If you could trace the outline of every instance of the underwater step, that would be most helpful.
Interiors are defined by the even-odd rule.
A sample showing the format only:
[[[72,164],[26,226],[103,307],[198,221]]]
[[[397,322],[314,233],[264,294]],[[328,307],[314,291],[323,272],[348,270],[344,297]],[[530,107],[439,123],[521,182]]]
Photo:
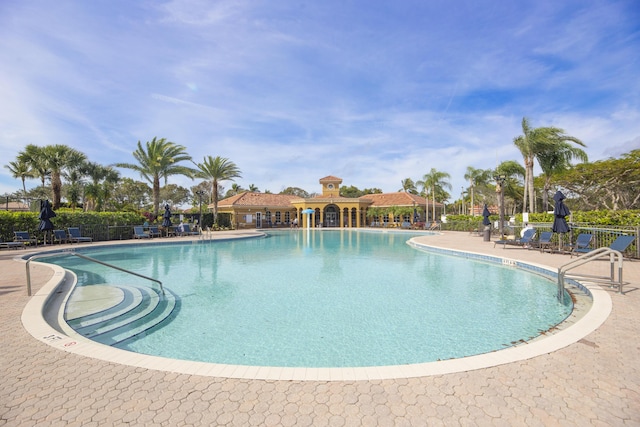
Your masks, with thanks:
[[[109,288],[111,293],[111,301],[102,303],[98,310],[84,310],[84,315],[80,316],[76,313],[72,319],[67,320],[68,324],[77,332],[90,339],[108,345],[113,345],[128,339],[154,327],[170,316],[176,305],[176,297],[169,291],[164,297],[159,291],[153,288],[121,285],[107,286],[100,285],[101,288]]]

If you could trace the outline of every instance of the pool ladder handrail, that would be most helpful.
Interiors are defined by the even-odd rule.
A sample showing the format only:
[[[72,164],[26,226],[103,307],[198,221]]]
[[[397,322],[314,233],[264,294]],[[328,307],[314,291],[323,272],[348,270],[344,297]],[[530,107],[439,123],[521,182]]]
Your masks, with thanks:
[[[584,274],[573,274],[569,276],[572,278],[578,278],[595,279],[594,281],[607,284],[618,287],[618,293],[623,294],[622,289],[623,283],[623,254],[619,251],[606,247],[601,247],[585,254],[563,265],[558,268],[558,300],[564,304],[564,293],[565,279],[568,271],[594,260],[608,255],[610,263],[610,276],[600,276]],[[616,257],[618,264],[618,281],[615,280],[615,269]]]
[[[123,268],[112,264],[107,263],[85,255],[79,254],[72,250],[68,250],[55,254],[41,254],[32,256],[26,261],[27,288],[28,296],[32,295],[31,288],[30,263],[33,259],[46,257],[68,255],[73,255],[83,259],[109,267],[142,278],[158,283],[163,296],[165,296],[165,292],[161,281],[135,272]]]

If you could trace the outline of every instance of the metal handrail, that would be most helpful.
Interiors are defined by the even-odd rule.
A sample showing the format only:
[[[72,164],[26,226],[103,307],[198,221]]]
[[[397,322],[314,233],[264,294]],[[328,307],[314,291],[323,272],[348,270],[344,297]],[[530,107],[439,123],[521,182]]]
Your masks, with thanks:
[[[623,278],[623,256],[621,252],[607,247],[601,247],[585,254],[568,263],[563,265],[558,268],[558,300],[564,304],[564,290],[566,273],[572,269],[585,264],[593,260],[604,256],[609,255],[610,265],[610,276],[601,276],[582,274],[574,274],[570,277],[581,278],[586,278],[597,279],[611,285],[617,285],[619,294],[622,294]],[[615,281],[615,270],[614,266],[616,261],[616,256],[618,260],[618,282]]]
[[[165,295],[165,293],[162,282],[156,279],[131,271],[105,262],[92,258],[88,256],[79,254],[71,250],[70,251],[66,251],[55,254],[43,254],[35,255],[29,258],[26,263],[27,287],[28,296],[31,296],[31,286],[30,267],[30,263],[33,259],[46,257],[66,255],[73,255],[89,261],[97,263],[126,273],[158,283],[163,296]]]

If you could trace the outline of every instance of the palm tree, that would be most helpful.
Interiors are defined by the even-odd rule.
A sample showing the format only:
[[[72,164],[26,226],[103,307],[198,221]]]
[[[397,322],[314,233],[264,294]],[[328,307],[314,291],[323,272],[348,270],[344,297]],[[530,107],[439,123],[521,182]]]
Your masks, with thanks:
[[[28,144],[23,151],[19,152],[17,158],[18,162],[22,162],[27,164],[31,170],[34,177],[40,178],[43,192],[45,189],[45,179],[50,176],[50,170],[44,154],[44,149],[34,144]]]
[[[516,161],[511,160],[501,162],[497,167],[494,174],[498,176],[502,175],[506,178],[500,190],[504,192],[504,196],[513,201],[513,206],[512,213],[515,214],[516,201],[522,198],[522,192],[523,194],[521,183],[523,182],[525,174],[525,169],[521,164]]]
[[[398,191],[403,191],[412,194],[417,194],[417,191],[416,186],[414,182],[411,178],[406,178],[401,181],[402,188]]]
[[[535,212],[535,206],[533,175],[534,161],[540,153],[547,152],[562,143],[572,142],[582,146],[585,146],[579,139],[565,134],[563,129],[552,127],[531,128],[526,117],[522,119],[522,125],[523,135],[514,138],[514,143],[523,156],[525,167],[525,176],[523,206],[523,211]],[[529,201],[528,207],[526,202]]]
[[[57,210],[60,206],[62,187],[62,182],[61,178],[63,171],[77,166],[86,161],[86,156],[79,151],[65,145],[57,144],[43,147],[43,156],[50,172],[51,185],[53,196],[52,208]]]
[[[476,169],[469,165],[463,179],[470,181],[469,182],[472,216],[475,216],[475,211],[474,190],[476,186],[482,185],[486,185],[490,178],[490,171],[481,169]]]
[[[131,169],[139,172],[143,178],[152,184],[153,198],[153,214],[157,217],[159,212],[160,198],[160,179],[164,179],[165,186],[170,175],[184,175],[190,178],[194,176],[197,171],[191,168],[176,164],[182,161],[191,160],[191,156],[188,155],[185,147],[166,140],[165,138],[158,139],[155,137],[150,141],[146,141],[146,150],[138,140],[137,149],[133,153],[134,158],[138,161],[138,164],[126,163],[119,163],[114,166],[118,167]]]
[[[35,178],[34,174],[31,168],[27,162],[23,160],[18,159],[18,160],[11,162],[3,167],[7,168],[12,174],[12,178],[21,179],[23,188],[23,200],[25,204],[27,204],[26,195],[26,186],[25,182],[27,178]]]
[[[248,191],[253,193],[258,192],[259,192],[259,191],[258,187],[253,184],[250,184],[248,190]]]
[[[217,224],[218,203],[219,197],[219,185],[220,181],[233,180],[241,177],[241,172],[235,163],[226,158],[223,158],[219,156],[214,157],[210,156],[206,156],[203,163],[196,164],[198,168],[197,177],[210,181],[211,185],[211,195],[213,206],[213,223]]]
[[[451,189],[451,184],[446,180],[450,178],[450,174],[438,171],[434,168],[431,168],[430,172],[424,175],[421,181],[416,182],[416,185],[422,186],[425,194],[431,193],[432,197],[432,220],[435,220],[435,213],[436,193],[440,193],[443,196],[447,195],[445,188]],[[426,214],[429,211],[425,211]]]
[[[582,149],[575,147],[564,141],[562,141],[554,145],[550,146],[546,150],[542,150],[537,156],[537,159],[542,171],[544,177],[543,202],[544,210],[548,212],[548,198],[551,187],[552,176],[567,170],[572,165],[571,162],[574,158],[584,162],[588,161],[588,155]]]

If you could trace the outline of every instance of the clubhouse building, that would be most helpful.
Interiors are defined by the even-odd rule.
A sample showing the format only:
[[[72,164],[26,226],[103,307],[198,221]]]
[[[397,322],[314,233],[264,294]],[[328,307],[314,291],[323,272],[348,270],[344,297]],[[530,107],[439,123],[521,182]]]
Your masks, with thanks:
[[[343,197],[339,195],[342,179],[334,176],[328,176],[318,180],[322,187],[322,194],[308,198],[302,198],[292,195],[246,192],[218,201],[218,213],[230,214],[232,223],[235,229],[253,228],[288,227],[295,225],[314,228],[321,227],[355,228],[370,226],[414,228],[423,228],[424,224],[433,221],[432,214],[434,205],[423,197],[405,192],[370,194],[356,198]],[[435,203],[436,215],[442,214],[444,206],[440,203]],[[213,209],[212,203],[208,208]]]

